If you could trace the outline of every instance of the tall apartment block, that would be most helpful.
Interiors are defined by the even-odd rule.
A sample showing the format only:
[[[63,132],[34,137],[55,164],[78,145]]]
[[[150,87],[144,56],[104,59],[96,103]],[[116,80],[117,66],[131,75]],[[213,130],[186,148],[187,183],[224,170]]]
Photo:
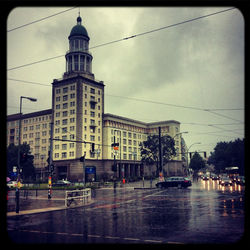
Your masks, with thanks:
[[[77,23],[72,29],[68,37],[69,43],[69,49],[66,53],[65,57],[66,61],[66,68],[62,78],[53,80],[52,85],[52,109],[22,115],[22,120],[21,143],[27,142],[31,148],[31,153],[34,154],[34,164],[37,170],[37,176],[44,177],[42,173],[46,173],[45,167],[47,164],[48,152],[50,145],[50,123],[53,123],[53,164],[55,168],[54,178],[59,179],[67,179],[73,181],[80,181],[87,178],[100,179],[104,175],[129,178],[136,176],[141,176],[147,174],[147,168],[141,164],[140,147],[140,143],[146,140],[148,135],[158,134],[158,127],[161,127],[162,135],[166,134],[174,138],[177,155],[173,160],[179,164],[175,173],[183,173],[182,149],[183,140],[180,133],[180,124],[178,121],[170,120],[153,123],[146,123],[115,115],[104,113],[104,82],[96,80],[92,70],[92,63],[93,57],[89,50],[89,37],[86,29],[82,24],[82,20],[80,16],[77,19]],[[18,121],[21,114],[15,114],[7,116],[7,144],[13,143],[17,144],[18,140]],[[110,145],[115,142],[120,144],[118,150],[114,150]],[[117,172],[112,172],[112,167],[115,158],[117,166]],[[84,163],[79,160],[82,156],[86,156]]]

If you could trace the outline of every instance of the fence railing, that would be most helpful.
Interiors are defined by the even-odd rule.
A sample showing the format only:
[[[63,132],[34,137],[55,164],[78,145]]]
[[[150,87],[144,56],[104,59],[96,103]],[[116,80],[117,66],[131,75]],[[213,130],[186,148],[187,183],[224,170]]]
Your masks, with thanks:
[[[72,204],[79,205],[80,202],[82,202],[82,204],[88,203],[91,199],[91,190],[90,188],[86,188],[86,189],[79,190],[67,191],[65,193],[65,206],[68,207]]]

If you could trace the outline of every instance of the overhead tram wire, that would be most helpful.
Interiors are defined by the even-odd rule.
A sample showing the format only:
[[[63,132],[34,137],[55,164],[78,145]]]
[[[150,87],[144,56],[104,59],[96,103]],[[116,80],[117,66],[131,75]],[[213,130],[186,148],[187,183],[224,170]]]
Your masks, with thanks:
[[[157,104],[162,105],[170,106],[179,108],[183,108],[196,110],[209,112],[213,113],[216,113],[211,111],[218,110],[224,111],[237,110],[245,110],[242,108],[233,108],[215,109],[206,109],[195,107],[180,105],[167,103],[150,100],[135,98],[133,97],[121,96],[110,94],[105,94],[105,95],[118,98],[127,99],[142,102]],[[31,84],[39,85],[49,87],[51,87],[51,85],[44,84],[36,82],[9,78],[6,80],[9,80],[26,83]],[[215,114],[219,115],[221,114],[217,114],[217,113]],[[240,121],[236,120],[239,122],[242,122]]]
[[[18,29],[25,27],[30,25],[44,20],[55,16],[66,12],[71,10],[77,7],[76,5],[75,7],[73,7],[69,9],[59,12],[43,18],[39,19],[23,25],[13,28],[9,30],[7,30],[7,32],[11,32]]]
[[[231,8],[216,12],[198,17],[180,22],[173,24],[169,25],[159,28],[144,32],[134,35],[116,40],[98,45],[91,47],[88,49],[92,49],[108,45],[126,40],[134,38],[140,36],[146,35],[151,33],[156,32],[169,28],[173,27],[187,23],[195,21],[200,19],[209,17],[215,15],[220,14],[224,12],[230,11],[236,8],[234,7],[232,8]],[[14,70],[20,68],[47,61],[62,57],[66,55],[58,55],[60,56],[56,56],[41,60],[27,64],[22,65],[7,69],[7,71]]]

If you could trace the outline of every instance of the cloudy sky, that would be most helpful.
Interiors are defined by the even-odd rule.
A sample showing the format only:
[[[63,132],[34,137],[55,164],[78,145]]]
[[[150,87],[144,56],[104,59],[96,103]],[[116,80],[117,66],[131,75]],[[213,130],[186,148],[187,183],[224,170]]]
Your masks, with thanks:
[[[178,120],[181,124],[181,131],[189,132],[183,135],[188,148],[194,143],[201,143],[192,146],[191,152],[197,150],[211,152],[219,141],[229,141],[244,137],[244,18],[238,8],[189,22],[96,48],[92,47],[164,27],[231,8],[227,7],[184,7],[163,7],[159,8],[147,7],[92,7],[81,7],[80,12],[82,23],[87,30],[90,38],[90,50],[93,56],[92,69],[96,79],[104,81],[105,87],[105,113],[110,113],[146,122],[153,122],[165,120]],[[12,9],[8,17],[7,29],[7,115],[19,112],[19,96],[29,96],[37,98],[38,102],[34,103],[23,100],[23,114],[51,108],[51,84],[54,79],[61,78],[65,70],[65,54],[68,49],[68,37],[72,28],[76,24],[79,8],[62,7],[62,8],[26,7]],[[57,56],[58,58],[23,67],[19,67],[27,64]],[[54,16],[17,29],[15,28],[52,15]],[[53,15],[66,10],[70,10],[57,15]]]

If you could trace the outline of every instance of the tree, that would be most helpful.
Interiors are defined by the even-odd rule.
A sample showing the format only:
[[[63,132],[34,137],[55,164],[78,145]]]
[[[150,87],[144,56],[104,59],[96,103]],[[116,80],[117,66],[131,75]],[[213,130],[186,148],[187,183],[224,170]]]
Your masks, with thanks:
[[[157,168],[157,172],[158,170],[159,156],[159,139],[158,135],[151,135],[153,136],[148,136],[147,141],[144,141],[140,146],[141,155],[142,159],[141,160],[148,165],[152,165],[156,164]],[[176,155],[175,147],[175,143],[172,137],[166,135],[161,137],[162,153],[163,165],[167,163],[172,157]]]
[[[26,161],[21,163],[21,166],[20,166],[22,170],[21,175],[24,180],[26,180],[30,178],[33,179],[35,178],[35,169],[33,163],[33,156],[30,155],[30,146],[27,144],[25,143],[20,146],[20,153],[21,155],[25,154],[27,155],[27,159]],[[7,175],[10,176],[11,176],[13,170],[13,166],[18,166],[18,146],[15,146],[12,142],[7,148]]]
[[[240,174],[244,174],[244,140],[236,139],[235,141],[225,142],[219,142],[214,149],[214,152],[212,152],[210,158],[209,156],[208,162],[214,165],[217,172],[220,172],[224,171],[226,167],[236,166],[239,167],[239,172]]]
[[[201,169],[205,167],[205,162],[201,156],[200,157],[199,153],[195,152],[193,156],[190,161],[189,167],[193,169],[194,171],[194,173],[196,173]]]

